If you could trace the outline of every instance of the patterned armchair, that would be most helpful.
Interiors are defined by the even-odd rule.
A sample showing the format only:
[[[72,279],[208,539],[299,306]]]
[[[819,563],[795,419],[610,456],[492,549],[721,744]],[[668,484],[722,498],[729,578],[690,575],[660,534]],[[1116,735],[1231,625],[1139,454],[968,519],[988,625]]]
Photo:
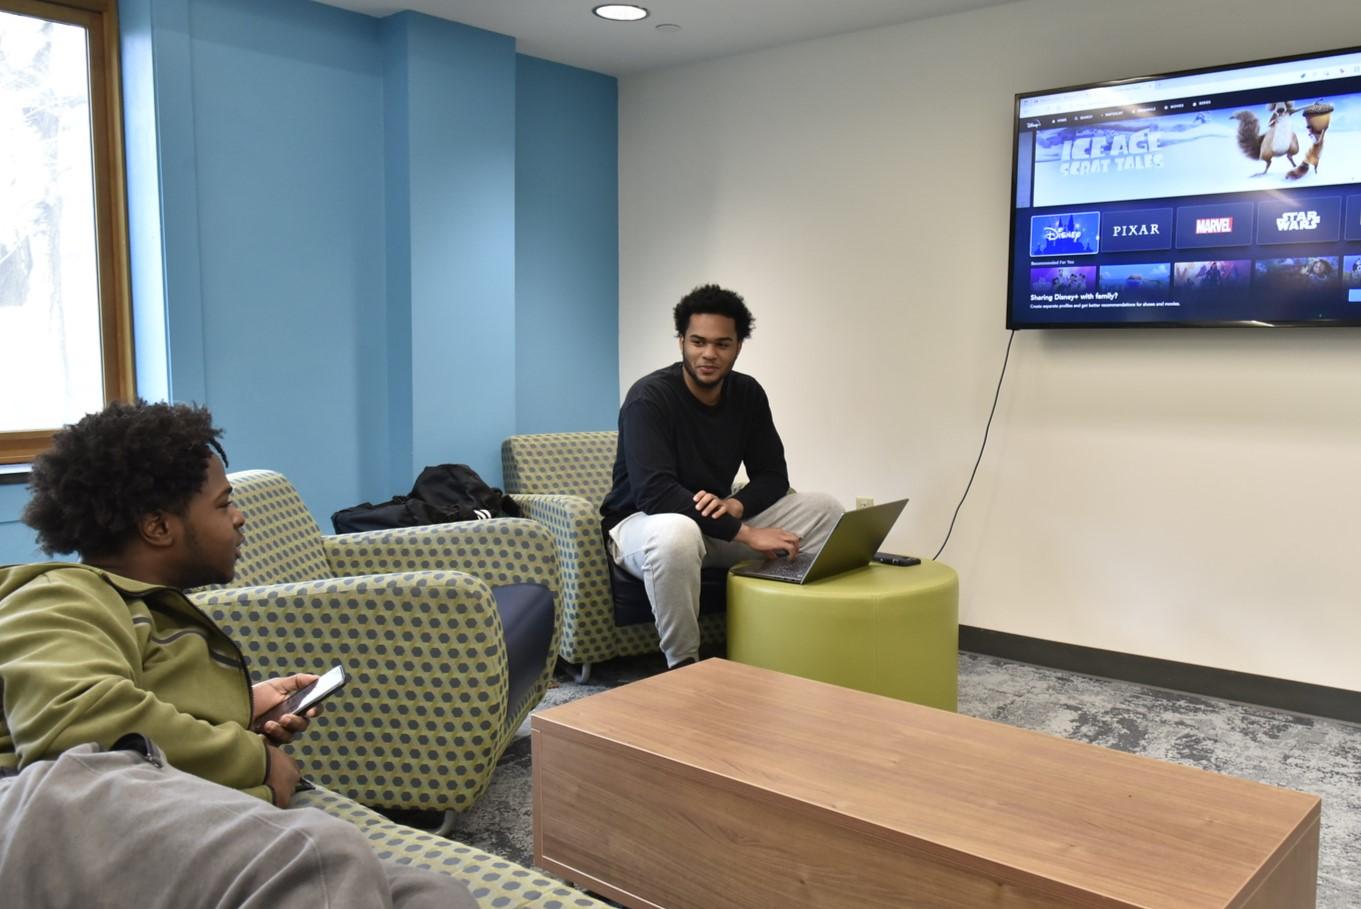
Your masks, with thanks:
[[[233,585],[196,591],[190,597],[238,642],[259,677],[345,664],[352,678],[348,687],[290,748],[318,788],[296,794],[294,804],[318,808],[357,825],[381,856],[440,871],[465,882],[482,905],[521,909],[605,909],[607,905],[544,874],[434,834],[397,824],[358,802],[383,808],[466,809],[486,788],[499,756],[525,715],[540,700],[555,662],[561,611],[550,604],[547,617],[513,603],[504,608],[495,595],[523,583],[543,585],[557,598],[560,578],[550,535],[530,520],[512,519],[324,537],[287,479],[271,471],[248,471],[230,475],[236,501],[247,516],[246,541]],[[533,657],[517,685],[512,652],[518,648]]]
[[[526,519],[500,519],[324,537],[290,483],[278,472],[250,471],[230,474],[235,500],[246,516],[246,540],[232,585],[195,591],[190,597],[238,643],[258,678],[345,665],[352,679],[343,695],[332,699],[310,730],[290,746],[310,780],[376,809],[465,810],[484,792],[498,759],[525,715],[538,703],[552,676],[561,624],[560,579],[552,537],[542,526]]]
[[[563,628],[558,653],[565,661],[583,665],[579,679],[586,680],[591,663],[617,657],[657,651],[660,642],[654,622],[616,625],[608,561],[598,508],[610,489],[618,435],[613,431],[513,435],[502,442],[503,483],[527,516],[552,530],[562,571]],[[723,614],[700,614],[701,643],[718,644],[724,641],[726,618]]]

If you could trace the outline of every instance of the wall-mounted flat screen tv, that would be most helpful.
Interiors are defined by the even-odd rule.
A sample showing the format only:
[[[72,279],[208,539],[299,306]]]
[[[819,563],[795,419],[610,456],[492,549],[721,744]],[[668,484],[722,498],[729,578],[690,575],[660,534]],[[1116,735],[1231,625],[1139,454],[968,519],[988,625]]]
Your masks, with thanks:
[[[1361,47],[1302,56],[1017,95],[1015,109],[1014,181],[1007,315],[1008,328],[1137,327],[1236,325],[1361,325]]]

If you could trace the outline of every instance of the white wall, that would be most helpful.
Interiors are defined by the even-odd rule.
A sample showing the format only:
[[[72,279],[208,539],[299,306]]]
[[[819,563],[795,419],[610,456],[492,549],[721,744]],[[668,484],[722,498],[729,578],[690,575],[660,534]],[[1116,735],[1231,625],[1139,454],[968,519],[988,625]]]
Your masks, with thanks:
[[[1300,8],[1257,0],[1114,3],[1028,0],[993,9],[875,30],[623,79],[620,84],[621,275],[620,366],[622,384],[676,357],[668,310],[691,285],[716,280],[744,293],[759,322],[738,366],[760,378],[770,394],[797,488],[823,488],[849,503],[857,495],[913,498],[889,542],[893,549],[931,556],[940,544],[976,456],[1007,341],[1004,320],[1013,93],[1361,43],[1355,0],[1320,0]],[[1350,689],[1361,689],[1361,546],[1361,330],[1038,332],[1018,333],[983,465],[942,559],[960,571],[962,623],[1041,638]]]

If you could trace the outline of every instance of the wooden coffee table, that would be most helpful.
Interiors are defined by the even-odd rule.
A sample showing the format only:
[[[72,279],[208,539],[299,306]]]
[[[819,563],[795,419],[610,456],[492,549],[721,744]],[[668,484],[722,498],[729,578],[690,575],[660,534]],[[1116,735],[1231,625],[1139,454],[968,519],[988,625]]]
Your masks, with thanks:
[[[723,660],[710,660],[535,714],[532,720],[535,860],[539,866],[632,908],[829,907],[892,909],[1091,907],[1156,909],[1306,909],[1315,905],[1320,800],[1313,796],[1122,753]]]

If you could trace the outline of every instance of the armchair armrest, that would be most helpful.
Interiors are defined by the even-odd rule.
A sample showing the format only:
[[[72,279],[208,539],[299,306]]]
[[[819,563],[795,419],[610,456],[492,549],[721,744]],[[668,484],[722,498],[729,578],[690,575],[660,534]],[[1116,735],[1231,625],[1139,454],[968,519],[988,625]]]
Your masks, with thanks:
[[[309,779],[368,805],[382,808],[467,809],[485,789],[503,745],[508,679],[506,647],[499,613],[486,582],[459,571],[421,571],[267,586],[210,590],[193,593],[190,599],[213,618],[244,651],[257,679],[303,671],[322,672],[337,662],[344,665],[352,678],[345,691],[330,700],[311,728],[288,747]]]
[[[403,572],[435,569],[465,572],[492,586],[526,583],[543,584],[553,595],[553,629],[537,682],[518,702],[510,705],[506,725],[507,736],[541,699],[553,676],[563,623],[562,579],[552,534],[542,525],[526,518],[500,518],[327,536],[322,537],[324,553],[334,573],[345,576],[382,572]]]
[[[369,839],[378,854],[395,857],[399,862],[444,873],[467,884],[480,905],[514,909],[608,909],[608,905],[547,875],[536,868],[528,868],[450,839],[397,824],[379,814],[333,792],[320,788],[299,792],[294,799],[294,805],[313,807],[353,824]]]
[[[460,522],[326,536],[322,538],[325,555],[332,571],[339,576],[435,570],[467,572],[493,586],[517,583],[539,583],[551,589],[556,600],[561,594],[561,580],[552,536],[539,524],[524,518],[497,518],[488,520]]]
[[[526,517],[542,524],[551,531],[562,572],[563,631],[558,653],[572,663],[586,663],[608,659],[617,655],[608,565],[598,509],[587,499],[571,495],[518,493],[513,497]]]

